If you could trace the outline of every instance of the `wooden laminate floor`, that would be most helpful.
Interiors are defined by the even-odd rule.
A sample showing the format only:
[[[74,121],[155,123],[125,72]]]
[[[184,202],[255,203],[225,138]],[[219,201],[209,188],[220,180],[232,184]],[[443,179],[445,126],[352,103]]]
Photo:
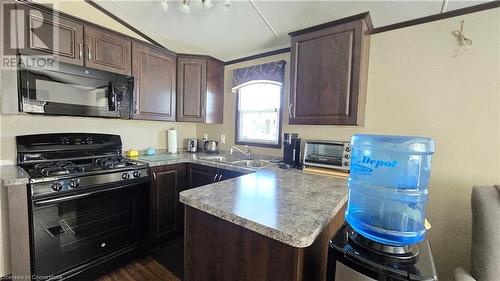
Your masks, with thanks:
[[[165,268],[155,260],[149,256],[142,259],[135,261],[124,266],[99,278],[98,281],[181,281],[175,275]]]

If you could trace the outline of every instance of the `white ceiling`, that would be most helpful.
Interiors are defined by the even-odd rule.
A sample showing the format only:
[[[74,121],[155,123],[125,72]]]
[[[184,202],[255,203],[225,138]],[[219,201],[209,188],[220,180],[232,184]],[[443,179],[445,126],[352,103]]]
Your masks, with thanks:
[[[213,0],[214,6],[210,9],[204,9],[201,0],[190,0],[191,13],[187,14],[180,11],[181,3],[177,0],[168,0],[168,10],[162,9],[161,0],[94,0],[101,6],[127,22],[166,47],[174,51],[182,53],[197,53],[210,55],[225,61],[231,60],[289,46],[290,40],[288,33],[300,29],[368,11],[370,12],[374,27],[378,27],[440,13],[445,1],[446,11],[458,9],[479,4],[488,1],[434,0],[395,1],[391,0],[379,1],[345,1],[331,0],[315,1],[273,0],[233,0],[230,9],[225,8],[221,0]]]

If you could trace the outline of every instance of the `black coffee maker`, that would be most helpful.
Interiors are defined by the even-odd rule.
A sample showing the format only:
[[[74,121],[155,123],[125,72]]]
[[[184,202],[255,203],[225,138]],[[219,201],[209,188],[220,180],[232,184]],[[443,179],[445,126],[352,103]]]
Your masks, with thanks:
[[[293,167],[298,168],[301,166],[300,163],[300,155],[301,143],[301,139],[299,138],[297,133],[284,133],[283,144],[284,147],[283,152],[283,164],[290,166],[288,167]]]

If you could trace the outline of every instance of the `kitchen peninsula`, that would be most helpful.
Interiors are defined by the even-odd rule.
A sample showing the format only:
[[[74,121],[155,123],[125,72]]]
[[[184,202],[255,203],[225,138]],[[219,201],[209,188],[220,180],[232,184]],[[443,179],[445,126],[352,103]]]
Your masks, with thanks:
[[[347,196],[346,180],[329,176],[314,175],[297,170],[284,170],[274,166],[270,166],[254,173],[220,182],[181,192],[180,201],[186,205],[185,216],[185,266],[184,281],[211,280],[226,281],[241,280],[325,280],[328,242],[331,237],[342,224]]]

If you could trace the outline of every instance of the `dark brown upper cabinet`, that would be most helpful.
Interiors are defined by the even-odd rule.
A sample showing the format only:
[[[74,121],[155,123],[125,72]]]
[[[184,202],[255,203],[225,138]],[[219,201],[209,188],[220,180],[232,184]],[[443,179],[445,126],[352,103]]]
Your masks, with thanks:
[[[89,23],[32,3],[23,3],[17,6],[23,10],[25,15],[24,27],[24,31],[17,34],[24,34],[24,44],[18,46],[21,53],[33,55],[42,54],[53,54],[58,60],[69,63],[88,67],[127,75],[131,75],[131,47],[132,39],[124,35],[123,36],[110,30],[104,28],[100,28]]]
[[[149,45],[133,42],[132,47],[132,74],[134,78],[134,103],[135,108],[134,119],[175,121],[176,116],[175,112],[176,106],[176,55],[162,49],[153,47]]]
[[[125,37],[120,36],[114,33],[109,32],[88,26],[85,26],[84,31],[85,45],[85,66],[93,68],[118,73],[127,75],[131,75],[131,40]]]
[[[178,57],[177,64],[177,121],[208,123],[223,123],[223,118],[224,80],[224,66],[223,62],[217,60],[206,56],[197,56],[183,55]]]
[[[51,14],[25,7],[26,18],[25,25],[25,32],[21,33],[25,35],[24,41],[29,49],[23,48],[24,51],[28,51],[29,54],[51,54],[57,57],[61,61],[78,65],[83,65],[84,58],[83,57],[84,50],[83,41],[83,24]]]
[[[291,67],[289,111],[289,124],[317,125],[359,125],[363,122],[368,68],[370,23],[369,14],[365,13],[318,26],[291,33]]]

